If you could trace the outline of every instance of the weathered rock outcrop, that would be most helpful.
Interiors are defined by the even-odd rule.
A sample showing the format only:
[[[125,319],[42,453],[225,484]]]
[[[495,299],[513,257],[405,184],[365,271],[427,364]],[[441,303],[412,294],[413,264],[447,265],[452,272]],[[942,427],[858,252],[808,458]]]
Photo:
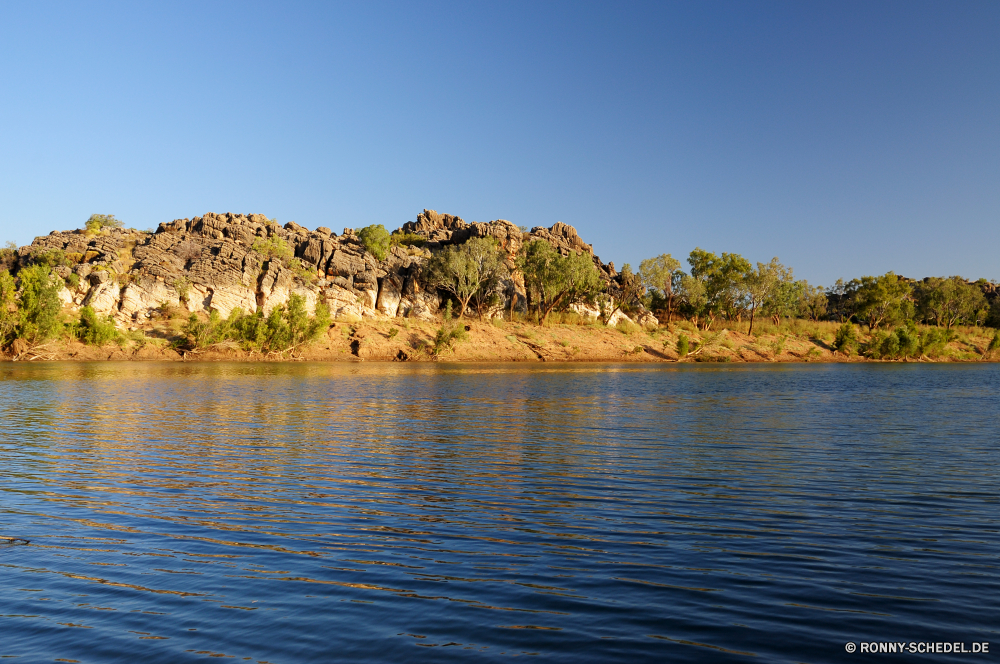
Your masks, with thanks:
[[[434,316],[442,301],[440,295],[420,275],[433,250],[474,237],[495,237],[511,263],[523,244],[536,238],[548,241],[562,253],[583,252],[591,256],[605,281],[616,277],[613,264],[604,265],[571,226],[558,222],[550,228],[536,227],[528,234],[507,220],[468,223],[456,216],[425,210],[401,230],[422,237],[424,246],[393,246],[385,260],[376,260],[350,228],[338,236],[325,226],[312,231],[292,221],[281,226],[261,214],[208,213],[204,216],[161,223],[154,233],[110,228],[93,235],[82,230],[53,232],[18,250],[18,260],[26,264],[34,254],[55,250],[65,252],[67,265],[56,268],[70,284],[59,296],[71,307],[89,305],[101,314],[111,315],[122,327],[137,327],[164,308],[182,306],[191,312],[216,310],[225,317],[238,308],[245,312],[270,311],[296,293],[304,297],[311,311],[320,301],[328,304],[334,317],[378,318],[404,316],[428,319]],[[523,282],[516,276],[509,285],[507,297],[523,297]],[[295,257],[278,257],[266,248],[285,245]]]

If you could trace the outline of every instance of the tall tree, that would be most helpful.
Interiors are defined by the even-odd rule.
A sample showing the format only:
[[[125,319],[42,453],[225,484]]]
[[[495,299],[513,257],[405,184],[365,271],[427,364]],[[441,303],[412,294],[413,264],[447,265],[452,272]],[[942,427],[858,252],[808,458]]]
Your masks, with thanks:
[[[828,298],[822,286],[811,286],[807,281],[803,280],[798,282],[799,286],[798,315],[808,318],[814,321],[818,321],[827,314],[828,304]]]
[[[707,298],[703,281],[689,275],[682,273],[679,283],[678,291],[679,309],[682,315],[687,316],[697,326],[707,307]]]
[[[723,315],[729,320],[738,320],[747,306],[744,278],[752,269],[750,262],[738,254],[724,253],[720,257],[696,247],[689,256],[688,261],[691,266],[691,276],[703,282],[707,301],[705,312],[709,319],[708,328],[716,316]]]
[[[470,257],[481,279],[480,287],[473,295],[472,300],[475,306],[478,317],[482,321],[484,312],[497,303],[505,281],[510,275],[506,260],[495,238],[491,237],[485,238],[472,238],[464,246],[468,246]]]
[[[868,276],[862,277],[854,297],[856,315],[873,331],[881,325],[895,325],[910,318],[913,310],[911,299],[911,287],[907,282],[900,280],[896,274],[890,272],[878,277]]]
[[[830,315],[843,323],[851,319],[855,312],[856,307],[855,296],[862,283],[856,279],[846,282],[842,279],[838,279],[833,286],[827,292],[827,306]]]
[[[954,276],[947,278],[929,277],[916,285],[915,294],[919,312],[925,319],[934,320],[937,325],[943,325],[949,329],[954,325],[964,322],[976,322],[978,312],[987,308],[988,304],[982,290],[978,285],[967,283],[962,277]]]
[[[461,318],[465,311],[471,298],[485,290],[493,291],[498,287],[505,269],[500,252],[493,238],[472,238],[461,245],[450,245],[433,255],[427,266],[428,281],[433,285],[455,296],[459,303],[460,307],[457,317]]]
[[[18,304],[19,324],[18,335],[33,343],[44,341],[55,335],[61,325],[60,316],[62,305],[58,297],[58,292],[61,286],[61,280],[51,273],[47,265],[39,264],[21,269],[17,275],[20,282],[20,296]]]
[[[525,286],[543,317],[542,322],[546,321],[550,313],[558,306],[565,306],[593,298],[602,288],[601,280],[591,257],[587,254],[571,252],[568,256],[563,256],[546,241],[540,239],[536,239],[523,245],[517,260],[517,266],[524,276]]]
[[[746,271],[741,280],[742,285],[745,290],[745,299],[750,317],[750,322],[748,334],[752,334],[757,311],[762,308],[767,307],[774,317],[780,317],[787,309],[792,295],[793,285],[792,271],[784,266],[774,257],[768,264],[758,262],[756,268]]]
[[[644,284],[659,291],[666,302],[667,308],[667,322],[671,323],[674,306],[675,294],[680,284],[682,274],[680,261],[674,258],[669,254],[661,254],[660,256],[643,260],[640,264],[639,273]]]

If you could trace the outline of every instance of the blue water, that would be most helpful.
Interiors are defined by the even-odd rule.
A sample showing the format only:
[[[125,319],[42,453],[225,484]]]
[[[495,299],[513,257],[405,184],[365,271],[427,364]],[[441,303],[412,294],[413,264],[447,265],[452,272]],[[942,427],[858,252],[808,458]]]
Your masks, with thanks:
[[[189,662],[221,657],[270,663],[496,661],[528,655],[545,662],[847,662],[871,657],[845,652],[846,641],[992,642],[991,655],[933,656],[933,661],[986,661],[1000,653],[1000,398],[1000,368],[995,365],[764,365],[760,366],[159,364],[0,365],[0,535],[32,541],[0,548],[0,655],[24,662]]]

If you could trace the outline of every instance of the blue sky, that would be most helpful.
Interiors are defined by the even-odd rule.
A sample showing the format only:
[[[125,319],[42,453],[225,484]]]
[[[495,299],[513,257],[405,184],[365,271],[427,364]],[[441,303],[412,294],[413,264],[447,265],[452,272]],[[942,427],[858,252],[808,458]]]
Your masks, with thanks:
[[[426,207],[480,221],[503,218],[528,227],[562,221],[574,225],[602,258],[620,264],[667,252],[683,258],[695,246],[764,261],[776,256],[813,284],[892,270],[909,276],[950,275],[1000,280],[1000,2],[933,3],[799,2],[470,3],[3,3],[0,10],[0,239],[24,244],[52,229],[79,228],[92,212],[114,214],[137,229],[210,211],[258,212],[309,226],[358,227],[377,222],[394,229]]]

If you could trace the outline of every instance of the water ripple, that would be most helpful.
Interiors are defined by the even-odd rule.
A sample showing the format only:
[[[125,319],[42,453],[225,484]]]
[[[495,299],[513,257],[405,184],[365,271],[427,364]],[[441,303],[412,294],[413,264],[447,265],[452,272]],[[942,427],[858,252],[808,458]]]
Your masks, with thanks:
[[[223,657],[262,662],[497,660],[532,654],[549,661],[849,661],[845,641],[998,641],[998,451],[1000,370],[994,366],[862,365],[858,366],[368,365],[100,364],[9,366],[0,367],[0,536],[27,538],[30,544],[0,540],[0,655],[26,661],[181,662]]]

